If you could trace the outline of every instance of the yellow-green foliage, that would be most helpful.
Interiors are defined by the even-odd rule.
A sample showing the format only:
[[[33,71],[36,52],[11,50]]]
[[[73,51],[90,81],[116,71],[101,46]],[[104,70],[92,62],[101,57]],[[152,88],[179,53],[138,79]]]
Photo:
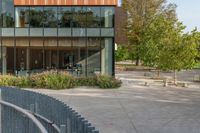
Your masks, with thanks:
[[[101,76],[103,75],[92,77],[74,77],[69,74],[65,72],[49,71],[41,73],[32,75],[28,77],[18,77],[10,75],[0,75],[0,86],[14,86],[22,88],[30,87],[31,88],[39,88],[56,89],[60,89],[71,88],[79,86],[98,86],[101,88],[116,88],[120,87],[121,83],[121,81],[115,79],[115,78],[108,76]]]
[[[107,76],[103,75],[105,76],[100,75],[96,77],[97,81],[97,86],[99,86],[101,88],[117,88],[121,86],[121,81],[116,79],[115,78],[110,76]]]
[[[0,75],[0,85],[3,86],[13,86],[15,78],[14,76],[10,75]]]

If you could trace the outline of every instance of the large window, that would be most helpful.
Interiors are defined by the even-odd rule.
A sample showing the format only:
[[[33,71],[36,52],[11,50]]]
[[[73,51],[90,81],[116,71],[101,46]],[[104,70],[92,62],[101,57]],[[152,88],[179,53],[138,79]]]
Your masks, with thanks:
[[[51,28],[68,28],[72,27],[77,28],[101,28],[99,27],[106,28],[113,28],[114,26],[114,7],[107,7],[77,6],[70,7],[64,6],[60,7],[54,6],[36,7],[38,6],[26,7],[15,7],[15,16],[14,13],[14,8],[12,0],[8,0],[6,1],[2,1],[0,25],[4,27],[13,27],[14,25],[14,15],[15,17],[15,27],[22,27],[28,28],[29,26],[33,28],[38,28],[42,27]]]
[[[62,69],[68,70],[72,69],[73,65],[73,59],[72,61],[73,57],[72,42],[72,38],[59,38],[59,45],[58,43],[59,48],[58,46],[59,52],[59,68]]]
[[[63,28],[67,27],[71,27],[72,19],[72,14],[71,7],[62,7],[58,8],[58,23],[59,27]]]
[[[98,28],[101,26],[101,22],[100,11],[100,7],[88,7],[87,10],[87,27]]]
[[[87,58],[86,53],[86,39],[84,38],[74,38],[73,41],[73,56],[72,54],[71,59],[73,62],[74,69],[76,69],[73,74],[77,75],[78,76],[85,76],[86,74],[86,56]]]
[[[41,27],[43,27],[43,21],[42,23],[43,15],[43,7],[30,7],[30,18],[29,16],[30,20],[30,27],[36,28]]]
[[[14,73],[14,39],[12,38],[2,38],[2,48],[1,46],[2,50],[2,73],[5,74],[10,73]]]
[[[44,66],[44,61],[43,63],[44,56],[43,43],[43,39],[39,38],[31,38],[30,41],[30,70],[32,70],[34,72],[40,72],[40,70],[42,70]]]
[[[1,4],[0,2],[1,10],[0,14],[1,18],[1,22],[0,25],[3,27],[7,28],[12,27],[14,27],[14,9],[13,0],[3,0]]]
[[[100,67],[101,62],[100,59],[101,59],[100,54],[101,56],[100,51],[100,43],[101,45],[100,41],[101,42],[100,38],[88,38],[87,46],[88,50],[87,65],[87,75],[90,76],[94,76],[96,74],[100,73],[101,67],[100,69],[101,65]]]
[[[114,27],[114,7],[102,7],[101,10],[101,27],[104,27],[109,28]]]
[[[51,28],[56,28],[57,26],[57,7],[44,7],[44,15],[43,13],[44,20],[43,18],[44,27]]]
[[[74,7],[72,8],[73,16],[73,25],[71,26],[76,27],[78,28],[79,27],[87,27],[86,18],[86,14],[87,10],[86,12],[86,7]]]
[[[24,28],[24,27],[28,28],[29,26],[29,8],[27,7],[16,7],[15,10],[15,27],[20,27]]]

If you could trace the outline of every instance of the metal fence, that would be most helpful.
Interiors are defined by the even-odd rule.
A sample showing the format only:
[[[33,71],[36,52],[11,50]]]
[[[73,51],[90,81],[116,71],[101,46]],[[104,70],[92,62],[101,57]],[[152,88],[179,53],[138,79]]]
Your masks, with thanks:
[[[62,102],[55,99],[46,95],[41,94],[20,89],[3,87],[0,87],[0,115],[1,119],[0,126],[0,133],[46,133],[44,132],[53,133],[99,133],[88,121],[71,108]]]

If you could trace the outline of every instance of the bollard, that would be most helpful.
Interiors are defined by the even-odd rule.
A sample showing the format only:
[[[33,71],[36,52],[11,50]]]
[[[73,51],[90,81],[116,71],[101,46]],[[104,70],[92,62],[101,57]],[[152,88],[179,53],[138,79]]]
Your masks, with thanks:
[[[167,87],[168,85],[167,79],[164,79],[163,81],[164,85],[162,86]]]
[[[149,82],[145,82],[144,85],[145,86],[150,86]]]

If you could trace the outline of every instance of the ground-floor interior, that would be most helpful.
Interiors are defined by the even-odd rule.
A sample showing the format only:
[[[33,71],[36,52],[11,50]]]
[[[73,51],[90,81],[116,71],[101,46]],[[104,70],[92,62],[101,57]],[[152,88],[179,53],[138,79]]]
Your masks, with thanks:
[[[109,75],[114,75],[114,45],[113,38],[24,38],[1,38],[1,70],[2,74],[8,74],[27,75],[44,71],[49,70],[61,70],[66,71],[76,76],[92,76],[99,73]]]

